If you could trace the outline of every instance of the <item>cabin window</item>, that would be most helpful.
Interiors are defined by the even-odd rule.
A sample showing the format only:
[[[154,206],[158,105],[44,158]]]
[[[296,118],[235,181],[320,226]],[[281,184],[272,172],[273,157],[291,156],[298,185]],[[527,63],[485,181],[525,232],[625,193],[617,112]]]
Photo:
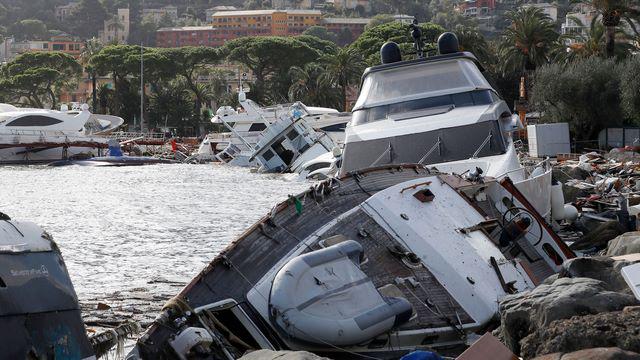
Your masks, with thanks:
[[[321,130],[326,131],[333,132],[344,131],[346,127],[346,123],[339,123],[341,124],[336,124],[328,126],[321,128]]]
[[[298,135],[298,133],[295,129],[288,132],[287,137],[290,140],[294,140]]]
[[[400,114],[414,111],[438,108],[444,108],[452,105],[454,108],[483,105],[488,105],[500,99],[490,90],[476,90],[466,92],[424,98],[384,105],[376,106],[370,108],[357,110],[353,111],[353,124],[357,125],[387,119],[390,115]]]
[[[266,124],[262,123],[252,123],[248,131],[262,131],[266,129]]]
[[[305,169],[310,172],[311,172],[315,171],[319,169],[326,168],[330,167],[331,163],[327,162],[321,162],[310,165]]]
[[[274,153],[270,150],[268,150],[263,153],[263,159],[264,157],[265,161],[269,161],[272,157],[273,159]]]
[[[57,119],[45,116],[35,115],[27,115],[29,116],[24,116],[16,119],[10,122],[6,125],[7,127],[12,126],[20,127],[37,126],[48,126],[60,123],[63,121]]]

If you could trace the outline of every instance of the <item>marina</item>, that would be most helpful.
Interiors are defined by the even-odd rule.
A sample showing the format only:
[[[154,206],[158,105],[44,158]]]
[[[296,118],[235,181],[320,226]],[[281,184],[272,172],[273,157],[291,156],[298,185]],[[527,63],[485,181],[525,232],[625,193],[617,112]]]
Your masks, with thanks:
[[[505,12],[500,40],[487,41],[474,21],[454,26],[436,23],[446,5],[429,4],[429,24],[399,15],[373,18],[371,26],[340,10],[350,21],[325,18],[328,10],[269,10],[239,10],[231,5],[203,11],[211,27],[173,25],[201,22],[199,13],[170,6],[145,12],[145,3],[117,10],[85,0],[55,8],[57,21],[84,8],[118,13],[81,46],[47,43],[13,57],[0,66],[0,324],[0,359],[235,360],[507,360],[640,359],[640,128],[636,127],[640,110],[637,81],[628,74],[638,69],[638,5],[595,5],[590,30],[599,25],[601,44],[587,47],[577,31],[557,33],[547,7],[530,3]],[[143,16],[164,45],[173,31],[181,32],[179,43],[194,35],[211,37],[217,28],[244,28],[249,15],[256,33],[225,37],[221,45],[155,47],[138,27]],[[16,34],[42,23],[41,34],[25,34],[24,42],[58,33],[38,20],[22,20],[1,30],[13,32],[0,55],[10,54]],[[338,34],[308,26],[314,22],[351,24]],[[477,17],[470,0],[446,10]],[[617,29],[610,16],[629,23],[630,29]],[[260,22],[279,24],[273,37]],[[0,20],[19,7],[0,8]],[[610,77],[606,86],[584,83]],[[558,99],[575,92],[575,104]],[[614,120],[604,121],[598,105]],[[373,10],[362,5],[361,16]],[[574,77],[559,81],[565,71]]]

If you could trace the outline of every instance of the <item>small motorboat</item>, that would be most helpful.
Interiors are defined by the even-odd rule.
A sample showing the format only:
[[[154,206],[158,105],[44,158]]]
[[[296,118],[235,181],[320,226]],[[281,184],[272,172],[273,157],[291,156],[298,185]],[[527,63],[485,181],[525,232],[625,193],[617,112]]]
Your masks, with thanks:
[[[116,140],[112,139],[109,142],[109,151],[107,156],[99,157],[95,157],[84,159],[74,159],[60,160],[47,164],[54,167],[71,165],[90,166],[137,166],[159,164],[174,164],[182,162],[172,159],[160,158],[148,156],[129,156],[123,154],[119,144]]]

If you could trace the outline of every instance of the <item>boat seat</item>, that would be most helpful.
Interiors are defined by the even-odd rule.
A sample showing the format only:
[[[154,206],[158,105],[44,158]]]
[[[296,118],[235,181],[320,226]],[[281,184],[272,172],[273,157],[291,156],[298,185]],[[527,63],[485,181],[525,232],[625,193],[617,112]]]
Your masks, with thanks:
[[[363,250],[361,245],[353,240],[347,240],[328,247],[295,257],[287,262],[277,273],[272,285],[269,303],[272,322],[294,339],[319,344],[330,344],[338,346],[361,344],[408,321],[412,315],[413,309],[411,305],[405,298],[396,296],[385,296],[378,291],[368,276],[360,269],[359,265]]]

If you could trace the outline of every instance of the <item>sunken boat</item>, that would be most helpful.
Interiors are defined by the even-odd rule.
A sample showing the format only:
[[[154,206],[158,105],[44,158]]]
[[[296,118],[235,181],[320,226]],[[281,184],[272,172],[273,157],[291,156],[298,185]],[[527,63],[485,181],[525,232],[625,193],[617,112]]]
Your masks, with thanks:
[[[472,54],[458,52],[455,36],[447,32],[439,39],[440,55],[401,62],[397,45],[383,49],[383,65],[366,70],[353,122],[348,126],[341,172],[282,202],[230,244],[176,296],[168,302],[159,316],[140,338],[129,359],[235,359],[256,349],[305,350],[336,359],[374,358],[390,360],[419,349],[453,352],[464,350],[469,334],[481,334],[495,327],[499,300],[507,295],[531,289],[559,270],[564,260],[576,256],[548,225],[548,205],[539,200],[547,188],[548,171],[542,165],[530,172],[519,163],[509,134],[516,127],[506,105],[484,79],[479,63]],[[406,77],[412,73],[414,83],[421,79],[441,82],[434,91],[418,83],[410,95],[395,75]],[[373,101],[371,91],[385,91],[388,96]]]

